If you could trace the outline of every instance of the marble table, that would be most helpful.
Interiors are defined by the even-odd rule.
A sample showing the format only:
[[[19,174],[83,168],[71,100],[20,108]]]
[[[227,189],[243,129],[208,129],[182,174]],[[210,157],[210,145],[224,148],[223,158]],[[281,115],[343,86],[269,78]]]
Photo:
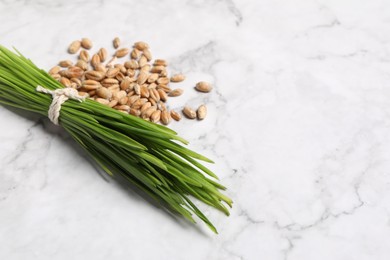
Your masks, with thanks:
[[[148,42],[155,57],[165,58],[170,62],[172,71],[185,73],[188,79],[183,85],[188,91],[169,105],[177,109],[186,104],[193,105],[205,102],[209,108],[209,116],[202,123],[187,120],[169,125],[192,143],[189,147],[214,159],[216,164],[211,166],[228,188],[227,193],[235,201],[230,218],[201,204],[202,209],[218,228],[219,235],[212,234],[201,222],[196,226],[175,219],[134,192],[123,187],[100,172],[64,132],[45,119],[0,106],[0,259],[222,259],[322,260],[367,259],[384,260],[390,258],[390,7],[389,1],[309,0],[277,1],[273,0],[117,1],[50,1],[46,0],[26,1],[0,0],[0,43],[8,47],[15,46],[39,66],[48,69],[59,60],[67,57],[66,47],[74,39],[90,37],[96,45],[110,48],[113,37],[120,36],[127,45],[140,40]],[[216,88],[208,95],[199,95],[190,89],[197,80],[211,81]]]

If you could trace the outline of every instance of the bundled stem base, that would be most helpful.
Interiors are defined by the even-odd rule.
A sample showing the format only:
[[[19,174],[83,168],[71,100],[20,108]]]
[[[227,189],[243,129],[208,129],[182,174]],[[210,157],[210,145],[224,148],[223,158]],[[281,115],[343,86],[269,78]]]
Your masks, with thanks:
[[[189,197],[193,197],[229,215],[229,212],[225,204],[231,207],[232,201],[220,192],[224,187],[216,181],[216,175],[196,160],[211,162],[211,160],[183,146],[188,142],[179,137],[173,130],[112,109],[92,100],[88,99],[81,103],[70,99],[62,105],[59,123],[110,176],[120,175],[158,201],[165,207],[172,211],[181,215],[193,222],[192,212],[201,219],[216,233],[216,229],[203,213],[195,206]],[[52,100],[50,95],[36,92],[35,88],[39,85],[52,90],[64,87],[44,71],[38,68],[29,60],[19,53],[15,53],[0,45],[0,103],[37,113],[46,116]]]

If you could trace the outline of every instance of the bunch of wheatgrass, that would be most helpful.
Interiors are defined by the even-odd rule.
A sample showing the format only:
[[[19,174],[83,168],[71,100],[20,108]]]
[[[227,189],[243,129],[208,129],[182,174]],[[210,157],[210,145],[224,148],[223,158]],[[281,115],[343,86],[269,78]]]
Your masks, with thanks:
[[[226,188],[216,181],[217,177],[214,173],[197,161],[213,162],[211,160],[182,146],[188,142],[178,136],[173,130],[115,110],[87,98],[84,102],[69,100],[62,104],[59,119],[59,123],[108,174],[122,176],[129,182],[138,187],[171,211],[180,215],[195,223],[191,213],[196,214],[213,231],[217,233],[216,229],[203,213],[199,210],[191,200],[191,196],[229,215],[225,203],[231,207],[233,201],[219,191]],[[0,45],[0,103],[47,116],[49,107],[52,101],[52,96],[35,91],[37,86],[41,86],[52,91],[64,87],[44,71],[38,68],[28,59],[18,52],[15,53]]]

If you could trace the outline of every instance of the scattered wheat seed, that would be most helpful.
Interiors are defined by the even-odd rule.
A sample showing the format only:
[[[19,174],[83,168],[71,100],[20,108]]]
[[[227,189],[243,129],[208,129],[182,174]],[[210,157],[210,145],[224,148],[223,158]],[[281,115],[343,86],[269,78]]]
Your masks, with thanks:
[[[181,115],[177,112],[173,110],[171,110],[170,113],[171,118],[172,118],[176,121],[180,121],[181,119]]]
[[[203,81],[196,83],[195,89],[201,92],[202,92],[206,93],[211,91],[212,87],[211,84]]]
[[[71,54],[74,54],[79,51],[79,50],[81,46],[81,42],[77,40],[75,41],[74,41],[70,44],[68,48],[68,52]]]
[[[200,105],[196,112],[197,113],[197,117],[199,120],[203,120],[206,116],[207,112],[207,109],[205,105]]]
[[[185,116],[189,119],[195,119],[196,117],[197,116],[195,111],[194,110],[187,106],[185,106],[182,111]]]
[[[115,37],[113,41],[113,45],[116,50],[120,45],[120,39],[117,37]]]
[[[90,49],[92,48],[93,44],[91,40],[87,38],[82,38],[81,43],[81,47],[82,47],[89,50]]]

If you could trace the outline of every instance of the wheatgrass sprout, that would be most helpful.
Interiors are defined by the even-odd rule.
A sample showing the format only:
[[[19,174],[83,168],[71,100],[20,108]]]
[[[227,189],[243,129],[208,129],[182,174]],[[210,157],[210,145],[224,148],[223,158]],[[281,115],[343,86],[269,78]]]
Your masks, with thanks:
[[[226,188],[217,182],[217,176],[198,161],[211,162],[211,160],[185,147],[187,141],[180,137],[172,130],[161,125],[155,124],[134,116],[122,113],[88,98],[84,102],[69,100],[62,104],[59,120],[59,125],[65,129],[101,167],[104,171],[113,176],[121,176],[129,182],[141,189],[168,209],[194,222],[192,214],[197,215],[213,231],[218,232],[209,220],[193,203],[192,198],[195,198],[229,215],[226,205],[232,207],[232,200],[220,192]],[[48,109],[52,101],[52,96],[35,91],[37,86],[41,86],[52,91],[64,87],[43,70],[39,69],[28,59],[18,52],[13,52],[0,45],[0,103],[6,105],[34,112],[44,116],[48,116]]]

